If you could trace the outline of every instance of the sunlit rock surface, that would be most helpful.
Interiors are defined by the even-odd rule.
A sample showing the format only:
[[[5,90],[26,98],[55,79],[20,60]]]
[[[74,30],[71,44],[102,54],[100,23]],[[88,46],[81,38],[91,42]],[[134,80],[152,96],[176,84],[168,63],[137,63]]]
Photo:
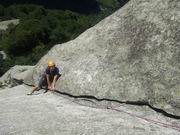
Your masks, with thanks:
[[[122,8],[93,27],[87,30],[74,40],[66,43],[54,46],[39,62],[32,72],[28,76],[25,82],[28,84],[35,84],[46,67],[48,59],[52,59],[56,61],[57,65],[62,68],[62,76],[57,85],[56,89],[75,95],[92,95],[98,98],[105,98],[123,101],[137,101],[147,103],[154,107],[162,109],[171,114],[180,116],[180,24],[180,0],[132,0]]]
[[[79,134],[88,135],[121,135],[119,134],[126,135],[177,135],[180,133],[179,129],[176,127],[180,126],[180,121],[167,118],[153,111],[147,107],[138,107],[115,103],[106,101],[98,102],[94,100],[86,99],[80,99],[70,98],[67,96],[63,96],[57,93],[49,92],[43,94],[43,91],[36,92],[34,96],[29,96],[25,95],[32,89],[26,86],[21,85],[13,88],[5,89],[0,91],[0,134],[5,135],[22,135],[26,134],[35,135],[81,135]],[[110,106],[119,110],[119,112],[111,109],[105,109]]]
[[[23,83],[24,79],[31,71],[32,70],[34,66],[25,66],[17,65],[13,67],[7,71],[4,75],[0,77],[0,83],[2,86],[11,87],[16,86]]]

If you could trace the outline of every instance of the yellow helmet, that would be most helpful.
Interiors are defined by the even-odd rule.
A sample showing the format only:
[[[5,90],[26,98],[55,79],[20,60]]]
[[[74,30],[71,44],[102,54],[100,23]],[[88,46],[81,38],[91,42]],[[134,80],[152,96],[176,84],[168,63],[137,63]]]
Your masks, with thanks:
[[[48,66],[50,67],[55,66],[55,62],[51,60],[48,61]]]

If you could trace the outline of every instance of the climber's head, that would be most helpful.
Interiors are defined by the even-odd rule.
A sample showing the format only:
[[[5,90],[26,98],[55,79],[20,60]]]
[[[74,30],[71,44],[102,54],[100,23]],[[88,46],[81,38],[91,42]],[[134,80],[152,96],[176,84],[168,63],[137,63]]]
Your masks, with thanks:
[[[51,60],[49,60],[48,63],[48,67],[50,68],[54,68],[55,66],[55,62]]]

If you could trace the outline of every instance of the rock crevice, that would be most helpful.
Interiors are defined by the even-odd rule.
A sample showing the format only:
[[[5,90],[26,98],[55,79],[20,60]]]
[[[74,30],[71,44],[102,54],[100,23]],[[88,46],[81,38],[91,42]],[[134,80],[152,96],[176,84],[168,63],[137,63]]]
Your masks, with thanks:
[[[38,63],[33,70],[25,79],[25,84],[33,84],[38,83],[38,79],[45,68],[48,59],[53,59],[62,70],[62,76],[58,82],[56,89],[76,96],[81,95],[91,95],[101,99],[111,99],[121,101],[138,101],[147,103],[154,108],[158,108],[166,112],[175,116],[180,116],[180,68],[179,56],[180,48],[179,43],[180,27],[179,23],[180,17],[180,1],[176,0],[150,0],[146,1],[142,0],[132,0],[123,7],[113,14],[103,20],[93,27],[87,30],[74,40],[59,45],[55,45]]]
[[[168,113],[165,111],[159,108],[156,108],[152,106],[147,102],[139,101],[122,101],[110,99],[104,99],[106,98],[100,99],[93,96],[85,95],[83,95],[75,96],[68,93],[57,91],[59,90],[55,90],[55,92],[61,95],[65,95],[71,98],[79,99],[82,100],[80,99],[93,103],[94,105],[92,106],[90,105],[86,102],[82,105],[87,106],[100,108],[109,109],[107,108],[111,108],[113,107],[109,104],[114,103],[125,104],[129,105],[142,106],[146,106],[155,111],[158,113],[160,113],[170,118],[176,119],[180,119],[180,116],[177,116],[173,114]],[[104,105],[100,103],[101,102],[106,102],[106,101],[110,103],[106,103],[106,105]],[[98,105],[99,103],[101,104],[99,105]]]
[[[132,135],[136,134],[138,135],[151,134],[170,135],[168,134],[178,135],[180,131],[178,127],[180,126],[179,120],[171,119],[158,114],[154,111],[145,106],[140,106],[140,107],[132,105],[121,104],[113,102],[106,101],[96,102],[95,100],[87,99],[68,98],[58,94],[49,92],[45,94],[40,93],[33,96],[28,96],[26,95],[32,88],[22,85],[14,87],[5,89],[0,91],[0,115],[0,134],[13,134],[17,135],[22,134],[30,134],[34,135],[41,134],[50,134],[55,135],[59,134],[64,135],[74,135],[85,134],[89,135],[92,134],[105,135],[110,134],[114,135],[125,134]],[[83,104],[87,104],[92,107],[84,106]],[[107,106],[105,108],[101,106]]]

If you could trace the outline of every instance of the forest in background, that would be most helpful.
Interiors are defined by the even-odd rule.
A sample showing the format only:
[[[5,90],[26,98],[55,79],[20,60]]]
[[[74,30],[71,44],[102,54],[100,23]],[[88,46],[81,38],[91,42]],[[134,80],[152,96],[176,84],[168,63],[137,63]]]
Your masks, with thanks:
[[[0,5],[0,20],[3,21],[5,20],[20,19],[19,25],[10,24],[7,30],[0,30],[0,50],[4,50],[7,55],[7,59],[3,59],[2,55],[0,55],[0,76],[4,73],[11,67],[15,65],[32,65],[36,64],[39,59],[54,45],[66,42],[75,38],[87,29],[93,26],[101,20],[107,16],[111,14],[116,10],[124,5],[128,0],[79,0],[60,0],[62,1],[54,0],[48,1],[38,0],[1,0]]]

